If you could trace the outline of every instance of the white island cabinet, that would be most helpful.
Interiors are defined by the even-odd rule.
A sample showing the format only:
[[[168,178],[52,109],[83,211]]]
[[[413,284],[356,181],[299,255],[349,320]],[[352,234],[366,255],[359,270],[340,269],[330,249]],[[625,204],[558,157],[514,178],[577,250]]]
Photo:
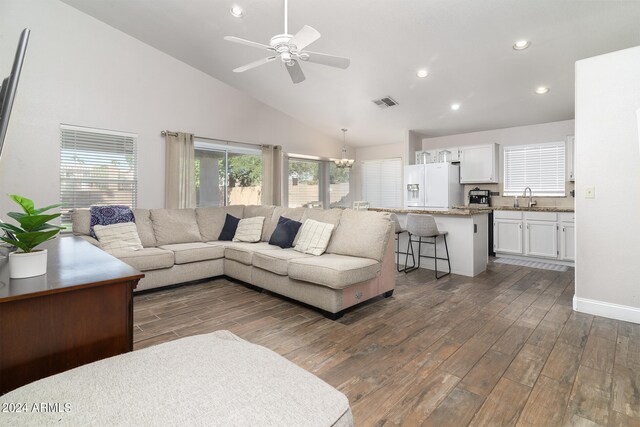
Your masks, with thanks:
[[[460,184],[490,183],[497,183],[499,172],[498,168],[499,162],[499,152],[497,144],[485,144],[487,145],[470,146],[461,148],[460,165]]]

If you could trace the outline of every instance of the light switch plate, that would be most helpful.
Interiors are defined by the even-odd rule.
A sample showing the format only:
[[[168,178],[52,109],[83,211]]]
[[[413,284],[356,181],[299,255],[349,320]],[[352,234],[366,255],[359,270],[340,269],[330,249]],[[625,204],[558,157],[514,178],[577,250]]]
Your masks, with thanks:
[[[595,187],[593,186],[587,186],[589,187],[585,187],[585,198],[588,199],[595,199]]]

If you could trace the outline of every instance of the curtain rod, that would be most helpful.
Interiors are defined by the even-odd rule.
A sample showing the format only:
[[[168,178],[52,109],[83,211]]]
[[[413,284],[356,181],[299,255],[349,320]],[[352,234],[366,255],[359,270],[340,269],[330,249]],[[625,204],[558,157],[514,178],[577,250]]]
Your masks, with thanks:
[[[199,136],[194,135],[194,139],[202,140],[206,140],[220,142],[224,143],[239,144],[246,145],[254,147],[263,147],[266,145],[260,144],[256,144],[243,142],[223,140],[219,139]],[[162,136],[176,136],[179,134],[176,132],[166,131],[164,130],[160,132]]]

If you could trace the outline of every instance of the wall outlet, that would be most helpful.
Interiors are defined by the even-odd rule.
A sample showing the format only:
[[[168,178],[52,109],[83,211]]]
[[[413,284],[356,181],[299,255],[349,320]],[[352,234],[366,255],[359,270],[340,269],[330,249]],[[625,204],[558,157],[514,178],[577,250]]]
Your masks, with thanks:
[[[587,186],[589,187],[585,187],[585,198],[588,199],[595,199],[595,187],[593,186]]]

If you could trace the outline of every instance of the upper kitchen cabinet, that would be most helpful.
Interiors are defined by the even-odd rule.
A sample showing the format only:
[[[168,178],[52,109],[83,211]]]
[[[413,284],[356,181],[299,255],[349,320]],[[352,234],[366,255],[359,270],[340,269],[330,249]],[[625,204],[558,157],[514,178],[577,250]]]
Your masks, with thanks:
[[[499,173],[498,169],[499,159],[499,153],[498,144],[494,144],[480,145],[476,146],[462,147],[460,161],[460,184],[497,183]]]
[[[568,181],[575,182],[575,136],[568,136],[566,140],[566,151],[567,171],[567,175]]]

